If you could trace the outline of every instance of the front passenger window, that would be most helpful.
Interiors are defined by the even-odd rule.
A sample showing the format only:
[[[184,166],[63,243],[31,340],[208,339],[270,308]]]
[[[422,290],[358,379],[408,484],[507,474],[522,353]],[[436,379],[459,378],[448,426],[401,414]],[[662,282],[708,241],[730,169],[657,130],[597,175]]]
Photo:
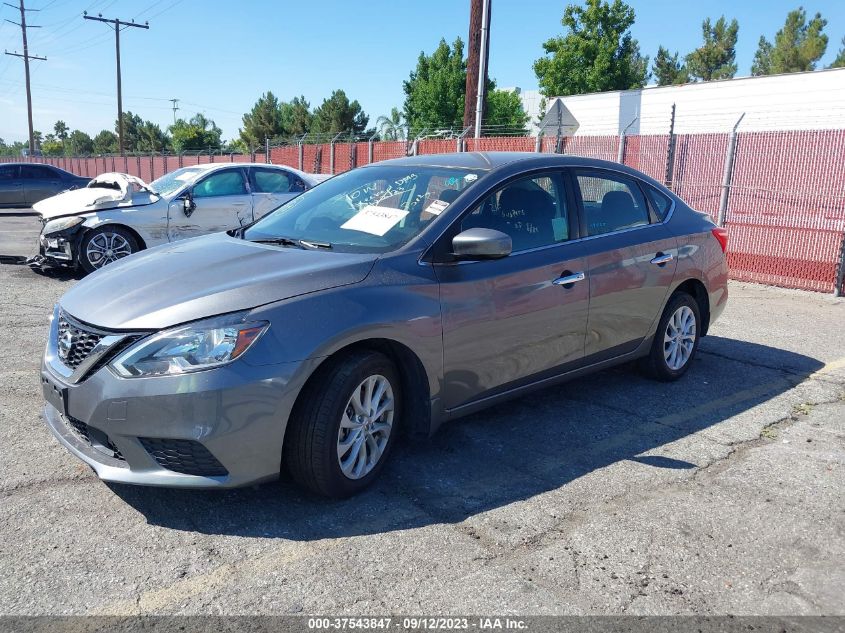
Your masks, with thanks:
[[[587,236],[599,235],[649,224],[648,206],[638,185],[632,180],[620,175],[607,173],[587,172],[579,170],[576,174],[583,204]]]

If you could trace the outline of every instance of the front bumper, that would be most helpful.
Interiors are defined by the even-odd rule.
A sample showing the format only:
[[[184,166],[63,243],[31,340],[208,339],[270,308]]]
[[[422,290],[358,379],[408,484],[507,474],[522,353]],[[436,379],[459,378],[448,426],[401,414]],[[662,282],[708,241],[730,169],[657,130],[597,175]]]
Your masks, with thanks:
[[[77,384],[70,384],[45,362],[42,367],[42,382],[45,398],[44,418],[49,429],[69,451],[92,467],[100,478],[107,481],[142,485],[195,488],[231,488],[275,479],[280,472],[283,437],[288,417],[300,388],[305,363],[290,363],[253,367],[239,360],[228,366],[181,376],[127,379],[119,378],[105,366]]]
[[[77,263],[77,255],[85,229],[83,223],[68,229],[47,235],[42,232],[39,236],[39,254],[27,261],[28,265],[33,268],[56,267],[75,267]],[[42,224],[46,224],[46,221],[42,220]]]

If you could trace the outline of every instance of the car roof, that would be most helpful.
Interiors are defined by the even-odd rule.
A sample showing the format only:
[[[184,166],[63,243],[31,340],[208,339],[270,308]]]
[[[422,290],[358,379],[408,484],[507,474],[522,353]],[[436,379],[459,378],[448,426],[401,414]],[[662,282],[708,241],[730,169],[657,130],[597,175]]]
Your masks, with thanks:
[[[624,173],[646,181],[663,189],[663,185],[646,174],[620,163],[598,159],[564,154],[533,152],[501,152],[468,152],[420,155],[388,160],[370,164],[370,166],[385,165],[424,167],[441,167],[480,170],[492,172],[504,167],[522,163],[526,169],[542,168],[579,167],[603,168]]]

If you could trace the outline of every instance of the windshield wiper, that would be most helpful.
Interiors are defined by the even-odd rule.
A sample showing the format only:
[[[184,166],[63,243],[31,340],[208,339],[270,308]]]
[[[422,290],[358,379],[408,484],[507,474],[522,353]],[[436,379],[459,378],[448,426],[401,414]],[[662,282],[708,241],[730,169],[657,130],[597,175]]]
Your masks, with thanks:
[[[296,246],[303,249],[331,249],[333,244],[326,242],[321,242],[309,240],[295,239],[284,237],[278,237],[276,238],[264,238],[249,240],[257,243],[272,244],[284,246]]]
[[[310,240],[305,240],[303,239],[298,241],[300,244],[310,248],[317,249],[332,249],[332,244],[328,242],[321,242]]]

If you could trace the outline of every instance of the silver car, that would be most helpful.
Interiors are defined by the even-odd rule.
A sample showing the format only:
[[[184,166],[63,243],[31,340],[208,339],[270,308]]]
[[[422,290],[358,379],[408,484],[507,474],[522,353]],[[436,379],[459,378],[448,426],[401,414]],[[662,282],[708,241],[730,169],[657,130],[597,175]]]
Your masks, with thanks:
[[[689,369],[699,341],[727,303],[726,234],[656,181],[619,164],[557,155],[509,153],[467,153],[406,158],[359,168],[321,184],[249,226],[140,252],[86,278],[63,296],[55,309],[42,369],[46,423],[61,443],[108,481],[147,485],[213,488],[239,486],[274,479],[285,467],[299,483],[323,495],[342,496],[357,492],[378,477],[400,433],[428,435],[445,422],[496,403],[589,372],[638,359],[646,371],[660,380],[677,380]]]
[[[41,216],[42,229],[39,241],[39,255],[29,261],[32,266],[61,266],[78,267],[90,272],[145,248],[233,228],[250,223],[329,176],[308,174],[292,168],[263,164],[216,163],[181,168],[165,175],[149,184],[134,176],[120,173],[106,173],[95,178],[83,188],[66,192],[38,202],[33,208]]]

